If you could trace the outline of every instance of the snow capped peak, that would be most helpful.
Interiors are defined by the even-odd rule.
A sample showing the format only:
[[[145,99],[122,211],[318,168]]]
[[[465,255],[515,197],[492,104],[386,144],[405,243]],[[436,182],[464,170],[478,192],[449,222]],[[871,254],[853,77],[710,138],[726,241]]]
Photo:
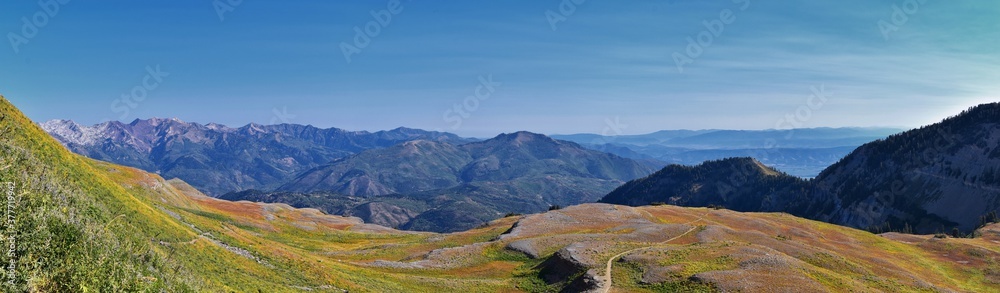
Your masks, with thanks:
[[[44,130],[65,145],[91,146],[98,145],[108,140],[111,140],[125,143],[137,149],[148,149],[148,144],[141,141],[132,135],[131,130],[128,126],[118,121],[109,121],[91,126],[86,126],[80,125],[71,120],[56,119],[39,124]]]
[[[135,126],[143,126],[158,127],[165,124],[188,124],[183,121],[177,118],[164,118],[155,117],[147,119],[136,119],[129,124]]]
[[[61,125],[72,124],[76,124],[75,122],[71,120],[58,119],[54,119],[46,122],[41,123],[41,125]]]
[[[45,131],[52,132],[58,130],[72,130],[77,129],[81,126],[71,120],[56,119],[45,122],[39,124]]]
[[[89,127],[80,125],[71,120],[66,120],[59,119],[55,120],[52,120],[39,124],[47,132],[56,135],[59,140],[65,144],[94,145],[101,137],[98,127]]]
[[[209,123],[205,125],[206,128],[215,131],[228,132],[233,130],[233,129],[227,126],[221,124],[215,123]]]
[[[149,124],[156,126],[160,125],[164,123],[170,122],[174,122],[174,120],[165,118],[154,117],[152,118],[147,120]]]
[[[267,133],[268,131],[262,125],[255,123],[251,123],[241,128],[243,130],[250,134],[258,134]]]

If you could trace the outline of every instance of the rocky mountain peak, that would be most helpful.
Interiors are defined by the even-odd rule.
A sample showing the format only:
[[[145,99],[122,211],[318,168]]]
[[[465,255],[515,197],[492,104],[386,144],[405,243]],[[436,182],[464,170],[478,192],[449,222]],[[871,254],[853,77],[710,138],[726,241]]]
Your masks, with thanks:
[[[71,120],[65,120],[59,119],[45,122],[40,124],[43,130],[58,137],[62,142],[84,145],[94,145],[99,139],[98,127],[89,127],[80,125]]]
[[[255,123],[250,123],[245,126],[240,128],[239,129],[239,130],[251,135],[264,134],[269,132],[267,128],[265,126]]]
[[[381,132],[347,131],[336,128],[321,129],[311,126],[288,124],[266,126],[252,123],[236,129],[217,123],[202,124],[185,122],[175,118],[135,119],[127,124],[113,121],[91,126],[83,126],[69,120],[55,120],[40,124],[42,128],[71,150],[95,159],[118,163],[185,180],[206,193],[216,195],[237,190],[273,188],[301,172],[349,155],[369,149],[390,147],[411,140],[428,140],[412,144],[424,150],[430,141],[445,142],[457,145],[469,141],[454,134],[405,129],[406,134]]]

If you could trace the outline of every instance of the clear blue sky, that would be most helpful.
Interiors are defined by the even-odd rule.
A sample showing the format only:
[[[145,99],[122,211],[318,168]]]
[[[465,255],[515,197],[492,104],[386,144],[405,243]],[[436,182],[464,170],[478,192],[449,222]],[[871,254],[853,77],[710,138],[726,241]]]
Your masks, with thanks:
[[[522,129],[545,133],[608,133],[608,121],[618,120],[621,133],[636,134],[665,129],[761,129],[794,126],[915,126],[931,123],[975,104],[1000,99],[1000,2],[992,1],[759,1],[660,0],[628,1],[585,0],[570,10],[570,1],[402,1],[384,28],[370,12],[385,10],[391,1],[234,1],[221,7],[222,19],[212,1],[115,1],[71,1],[47,12],[35,1],[5,1],[0,6],[0,31],[5,37],[0,49],[0,92],[37,121],[61,118],[91,124],[110,119],[130,121],[136,118],[166,117],[239,126],[249,123],[287,122],[359,130],[391,129],[399,126],[444,130],[479,138]],[[355,26],[363,29],[371,21],[379,33],[348,62],[341,44],[355,45]],[[475,93],[480,76],[501,83],[487,99],[469,99],[465,117],[450,109]],[[695,39],[712,34],[711,43],[679,72],[675,56],[687,57],[688,37]],[[146,78],[144,101],[124,101]],[[827,92],[826,100],[808,99],[814,88]],[[168,76],[145,78],[157,65]],[[22,17],[40,27],[26,31]],[[716,36],[703,22],[715,23]]]

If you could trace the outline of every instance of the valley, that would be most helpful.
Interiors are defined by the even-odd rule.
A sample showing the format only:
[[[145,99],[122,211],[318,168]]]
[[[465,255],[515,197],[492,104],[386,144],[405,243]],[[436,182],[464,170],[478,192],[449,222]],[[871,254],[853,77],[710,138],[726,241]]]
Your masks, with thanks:
[[[296,207],[317,208],[327,213],[360,217],[367,222],[400,229],[441,232],[461,231],[481,225],[505,215],[541,212],[552,206],[567,206],[596,201],[627,181],[643,177],[668,164],[694,165],[708,160],[741,156],[753,156],[769,166],[811,174],[835,162],[853,150],[852,145],[879,138],[894,130],[877,128],[811,129],[756,131],[701,130],[662,131],[646,135],[607,137],[586,134],[555,136],[564,140],[528,132],[509,133],[485,140],[462,138],[453,134],[401,128],[388,131],[362,132],[287,124],[266,126],[252,124],[237,129],[211,123],[205,125],[172,119],[155,118],[128,123],[110,122],[88,127],[66,120],[53,120],[40,125],[69,149],[92,158],[130,166],[188,182],[204,193],[226,199],[290,204]],[[615,142],[602,145],[572,142]]]

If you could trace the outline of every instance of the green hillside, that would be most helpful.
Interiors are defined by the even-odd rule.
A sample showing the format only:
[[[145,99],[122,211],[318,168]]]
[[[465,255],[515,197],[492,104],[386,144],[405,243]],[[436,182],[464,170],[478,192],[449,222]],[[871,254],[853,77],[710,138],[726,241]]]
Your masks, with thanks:
[[[4,203],[14,224],[3,229],[4,239],[14,238],[13,260],[16,264],[13,291],[35,290],[53,292],[88,291],[193,291],[203,288],[203,281],[196,278],[175,259],[171,260],[167,251],[151,244],[151,238],[174,242],[196,236],[141,199],[115,183],[105,172],[97,169],[94,162],[70,153],[14,108],[5,98],[0,103],[0,181],[14,185],[13,197],[4,197]],[[8,265],[11,261],[9,254],[3,254],[3,263]]]

